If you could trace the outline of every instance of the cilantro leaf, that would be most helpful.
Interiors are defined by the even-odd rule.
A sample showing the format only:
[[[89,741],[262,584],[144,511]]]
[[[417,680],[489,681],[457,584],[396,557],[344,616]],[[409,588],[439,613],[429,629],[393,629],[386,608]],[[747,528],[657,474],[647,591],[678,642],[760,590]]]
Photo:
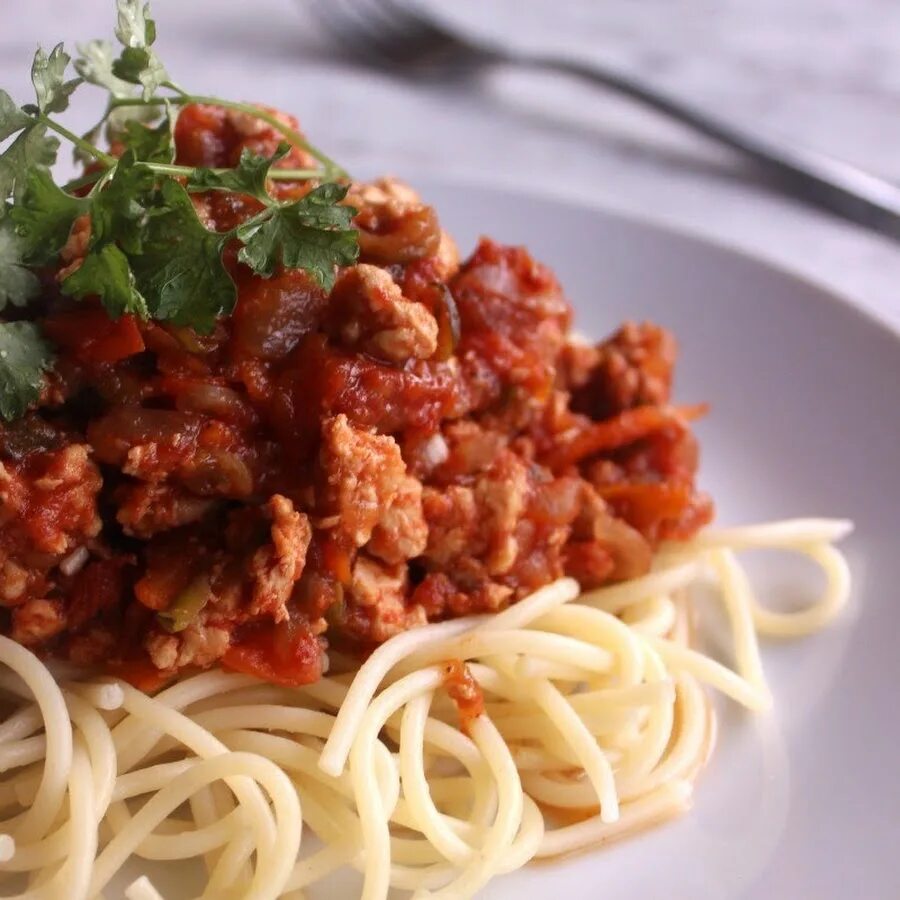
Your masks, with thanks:
[[[149,3],[143,3],[139,0],[117,0],[117,25],[115,29],[116,36],[124,47],[148,47],[154,43],[156,36],[156,29],[154,20],[150,16],[150,8]]]
[[[157,127],[151,128],[133,119],[125,122],[123,132],[120,136],[120,140],[128,149],[132,151],[137,159],[144,162],[173,163],[175,156],[175,149],[170,121],[167,117]]]
[[[142,252],[143,229],[155,199],[155,176],[147,167],[137,164],[133,152],[129,151],[119,161],[112,176],[104,187],[93,199],[91,206],[91,247],[115,241],[129,254]]]
[[[111,318],[116,319],[127,312],[146,318],[148,314],[146,302],[136,287],[135,279],[127,257],[115,244],[107,243],[86,256],[80,267],[62,281],[61,286],[64,293],[78,297],[98,295]]]
[[[42,337],[36,325],[28,322],[0,323],[0,415],[8,422],[21,416],[40,396],[43,372],[50,367],[52,360],[52,351]]]
[[[136,284],[127,254],[139,254],[142,250],[144,235],[143,231],[156,195],[155,177],[149,169],[136,163],[133,152],[129,151],[119,161],[109,181],[90,201],[91,235],[88,252],[79,268],[62,281],[61,286],[64,293],[81,298],[90,295],[99,296],[107,312],[115,319],[127,312],[148,318],[147,304]]]
[[[19,108],[5,91],[0,90],[0,141],[4,140],[13,134],[32,124],[34,120]]]
[[[143,246],[141,254],[130,257],[138,289],[145,298],[151,315],[157,319],[172,320],[175,324],[191,326],[201,332],[210,332],[218,316],[231,314],[236,301],[236,288],[222,261],[222,253],[229,236],[208,231],[198,219],[189,195],[179,182],[165,178],[159,191],[159,205],[148,218],[143,233]]]
[[[26,175],[32,168],[47,170],[56,160],[59,142],[55,137],[47,135],[45,126],[39,124],[31,127],[21,133],[0,156],[0,202],[12,195],[17,202],[21,197],[26,187]]]
[[[334,282],[335,266],[350,265],[356,261],[359,251],[356,231],[351,228],[351,220],[356,211],[350,207],[337,205],[347,193],[347,187],[334,183],[322,184],[294,204],[274,207],[237,228],[236,235],[244,245],[239,252],[239,259],[261,275],[270,276],[278,262],[289,268],[306,269],[325,290],[330,290]]]
[[[34,168],[27,172],[25,190],[20,200],[10,209],[9,216],[21,241],[23,257],[31,265],[46,265],[55,261],[61,249],[68,239],[74,221],[87,207],[88,201],[71,196],[60,189],[46,170]]]
[[[115,59],[115,49],[108,41],[95,40],[82,45],[78,45],[79,57],[75,62],[75,68],[85,81],[107,90],[114,99],[134,98],[136,89],[133,84],[118,77],[112,72]],[[159,111],[155,106],[135,104],[115,108],[109,111],[102,122],[84,137],[94,144],[105,121],[107,138],[111,141],[121,139],[131,122],[153,122],[159,117]],[[82,158],[80,152],[76,149],[76,158]],[[87,161],[85,154],[83,161]]]
[[[43,114],[61,112],[68,108],[70,95],[82,82],[81,77],[65,81],[65,71],[71,59],[61,43],[56,45],[48,56],[40,46],[34,56],[31,75],[36,94],[38,110]]]
[[[156,36],[155,21],[149,16],[150,8],[148,3],[141,4],[141,0],[117,0],[118,17],[115,32],[117,37],[124,47],[119,57],[112,63],[112,72],[115,77],[133,84],[140,84],[143,88],[143,99],[147,100],[151,98],[156,89],[168,80],[168,75],[162,63],[151,48]]]
[[[0,310],[10,303],[21,306],[38,294],[40,287],[38,279],[25,265],[23,260],[24,250],[21,238],[17,235],[11,222],[7,218],[0,223]]]
[[[115,50],[110,42],[103,40],[93,40],[84,45],[76,45],[80,55],[74,64],[76,70],[83,79],[87,82],[106,89],[116,98],[131,97],[134,92],[133,85],[113,75],[113,67]]]
[[[269,205],[272,201],[268,193],[266,184],[269,171],[272,165],[290,152],[290,144],[281,141],[276,151],[271,157],[265,157],[252,153],[247,147],[242,150],[238,167],[221,172],[206,168],[197,168],[189,178],[187,185],[189,191],[225,190],[254,196]]]
[[[113,71],[116,76],[126,81],[143,86],[142,96],[144,100],[149,100],[157,88],[163,84],[168,78],[167,72],[153,52],[146,48],[127,47],[123,50],[121,56],[113,63]]]
[[[236,289],[222,262],[222,251],[229,236],[208,231],[198,219],[189,195],[179,183],[167,177],[157,187],[157,177],[129,151],[120,159],[111,179],[91,200],[91,243],[82,265],[62,282],[63,292],[78,297],[98,295],[112,318],[128,313],[192,326],[201,331],[209,331],[219,315],[231,313],[236,301]]]

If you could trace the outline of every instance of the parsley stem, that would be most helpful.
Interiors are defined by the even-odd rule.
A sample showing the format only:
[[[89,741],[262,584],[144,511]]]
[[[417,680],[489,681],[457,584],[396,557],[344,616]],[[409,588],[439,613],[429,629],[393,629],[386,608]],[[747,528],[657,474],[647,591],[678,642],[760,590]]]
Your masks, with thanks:
[[[323,170],[315,169],[270,169],[267,176],[270,180],[283,181],[302,181],[317,178],[322,178],[324,174]],[[189,177],[197,170],[192,167],[169,164],[141,162],[155,173]],[[61,186],[63,190],[70,193],[75,190],[91,185],[98,181],[105,173],[98,171],[92,171],[72,180]],[[211,170],[218,174],[223,174],[232,170],[219,168]]]
[[[275,180],[286,180],[295,181],[317,178],[323,176],[323,171],[318,169],[270,169],[266,177]],[[155,172],[168,175],[189,177],[198,170],[194,167],[171,164],[140,162],[145,166]],[[224,174],[234,170],[226,168],[217,168],[212,170],[215,174]]]
[[[267,178],[278,181],[285,181],[306,180],[314,178],[321,178],[326,174],[323,170],[315,169],[283,169],[271,168],[267,174]]]
[[[83,187],[89,186],[98,181],[103,173],[99,171],[93,171],[71,180],[62,185],[62,190],[68,194]]]
[[[348,177],[346,172],[325,154],[309,143],[303,135],[288,126],[275,115],[262,108],[244,102],[222,100],[214,97],[200,96],[192,96],[188,99],[192,102],[216,105],[245,113],[267,123],[280,132],[294,145],[306,151],[324,165],[329,177]]]
[[[80,137],[64,126],[46,116],[42,115],[38,119],[49,128],[68,140],[83,151],[108,167],[110,167],[116,164],[116,158],[100,150],[88,141]]]
[[[117,98],[111,101],[111,107],[134,105],[162,105],[167,102],[179,105],[194,103],[213,105],[245,113],[267,123],[277,130],[292,144],[307,152],[324,165],[326,179],[349,178],[348,173],[323,152],[313,145],[302,134],[288,126],[272,113],[251,104],[208,96],[187,94],[171,85],[165,85],[177,90],[178,96],[166,99],[152,98],[146,101],[138,97],[129,97]]]

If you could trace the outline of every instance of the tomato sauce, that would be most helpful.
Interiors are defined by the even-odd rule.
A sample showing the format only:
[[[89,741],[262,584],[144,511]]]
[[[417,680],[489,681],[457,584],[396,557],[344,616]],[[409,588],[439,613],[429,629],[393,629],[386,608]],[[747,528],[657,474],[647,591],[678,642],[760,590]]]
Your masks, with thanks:
[[[58,357],[36,408],[0,431],[0,629],[41,652],[108,668],[149,689],[178,674],[217,665],[280,684],[308,684],[327,670],[329,644],[365,651],[404,630],[445,618],[501,609],[566,573],[591,586],[645,572],[658,541],[688,538],[712,517],[712,503],[696,486],[697,448],[689,427],[701,409],[671,405],[674,339],[657,325],[629,323],[593,347],[571,336],[572,310],[553,272],[523,249],[483,239],[464,262],[433,209],[407,187],[390,179],[348,186],[361,248],[359,264],[337,272],[334,290],[327,293],[305,271],[278,269],[268,279],[252,273],[229,247],[225,259],[237,289],[237,307],[208,333],[127,315],[112,320],[96,298],[74,302],[49,284],[35,316]],[[244,150],[271,155],[282,135],[254,116],[209,106],[187,106],[178,117],[175,138],[179,165],[233,166]],[[255,198],[213,191],[191,197],[208,229],[225,232],[261,209]],[[465,726],[483,711],[482,693],[464,664],[448,663],[446,685]],[[76,266],[89,222],[79,221],[63,266]],[[271,190],[282,197],[302,197],[311,184],[280,182]],[[277,165],[302,168],[312,161],[296,147]]]

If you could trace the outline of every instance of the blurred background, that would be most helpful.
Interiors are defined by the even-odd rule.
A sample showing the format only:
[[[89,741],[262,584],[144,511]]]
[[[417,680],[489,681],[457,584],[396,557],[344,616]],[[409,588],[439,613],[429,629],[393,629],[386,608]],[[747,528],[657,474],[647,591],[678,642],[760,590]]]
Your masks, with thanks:
[[[419,176],[504,185],[604,206],[667,223],[768,258],[847,293],[900,327],[900,256],[895,245],[783,196],[749,162],[614,94],[544,70],[502,65],[464,77],[416,77],[375,69],[337,49],[311,13],[308,0],[154,0],[159,52],[175,79],[195,90],[271,104],[295,113],[313,140],[358,176],[395,173],[414,183]],[[900,2],[894,0],[440,0],[411,0],[470,30],[516,47],[561,51],[575,58],[605,60],[742,123],[839,156],[884,177],[900,181]],[[29,65],[35,46],[112,36],[113,0],[6,0],[0,7],[0,83],[18,99],[27,98]],[[76,123],[90,115],[80,107],[72,111]]]

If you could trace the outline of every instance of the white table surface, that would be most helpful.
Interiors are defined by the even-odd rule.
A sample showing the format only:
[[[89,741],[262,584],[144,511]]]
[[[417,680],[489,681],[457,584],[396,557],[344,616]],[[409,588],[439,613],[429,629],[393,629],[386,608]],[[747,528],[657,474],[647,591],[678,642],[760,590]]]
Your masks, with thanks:
[[[900,249],[894,244],[777,194],[742,160],[614,96],[559,76],[507,68],[494,70],[468,85],[412,84],[338,60],[305,12],[303,0],[158,0],[153,5],[160,32],[159,50],[174,77],[192,90],[271,103],[296,113],[313,139],[354,172],[437,175],[508,185],[586,201],[665,222],[759,255],[829,285],[900,329]],[[557,45],[575,53],[613,60],[747,123],[842,156],[881,175],[900,180],[900,4],[894,0],[468,0],[423,0],[519,45]],[[35,45],[112,35],[112,0],[6,0],[0,4],[0,84],[23,101],[28,97],[28,68]],[[76,124],[87,122],[88,110],[79,102],[71,115]]]

